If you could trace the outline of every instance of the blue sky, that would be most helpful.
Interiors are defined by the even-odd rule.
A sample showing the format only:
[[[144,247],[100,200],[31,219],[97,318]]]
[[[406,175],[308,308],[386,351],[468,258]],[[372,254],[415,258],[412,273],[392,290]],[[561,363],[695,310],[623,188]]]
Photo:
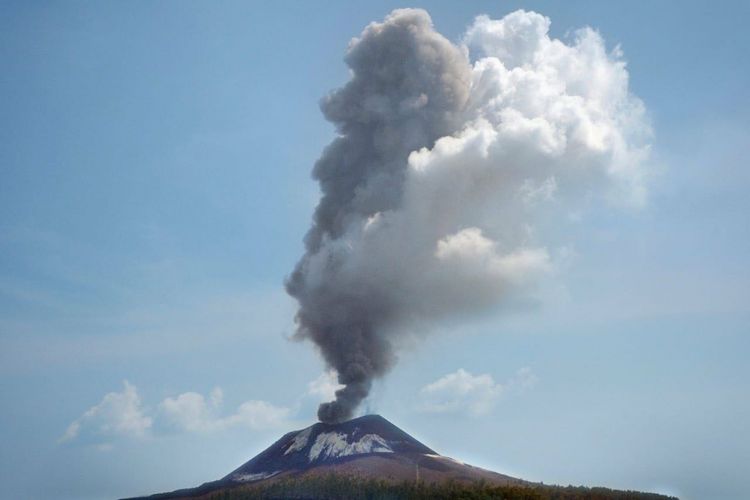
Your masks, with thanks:
[[[334,133],[317,108],[319,99],[349,78],[342,59],[349,39],[402,4],[390,2],[277,2],[273,6],[246,2],[68,2],[3,2],[0,20],[0,320],[0,461],[6,498],[109,498],[185,487],[223,476],[288,430],[312,424],[318,400],[310,385],[324,370],[312,344],[292,342],[294,305],[281,285],[303,251],[302,240],[319,194],[309,170]],[[720,9],[707,3],[497,2],[421,2],[442,34],[456,42],[478,13],[498,18],[520,7],[551,17],[551,35],[560,38],[585,25],[598,29],[610,48],[620,43],[629,67],[630,89],[645,102],[654,131],[648,203],[641,210],[591,210],[567,235],[576,252],[536,309],[447,322],[427,341],[402,352],[396,369],[377,387],[367,405],[443,454],[533,480],[663,491],[688,499],[736,500],[747,494],[750,447],[747,355],[750,348],[750,237],[747,163],[750,130],[747,3],[723,3]],[[425,387],[461,369],[472,375],[481,411],[467,415],[427,412],[417,402]],[[123,381],[136,389],[142,418],[153,420],[148,432],[100,430],[110,411],[132,404]],[[165,400],[200,393],[209,416],[189,429],[163,417]],[[247,419],[237,407],[248,401],[265,401],[278,422]],[[69,426],[94,406],[101,409],[74,439],[61,441]],[[209,394],[221,387],[221,403]]]

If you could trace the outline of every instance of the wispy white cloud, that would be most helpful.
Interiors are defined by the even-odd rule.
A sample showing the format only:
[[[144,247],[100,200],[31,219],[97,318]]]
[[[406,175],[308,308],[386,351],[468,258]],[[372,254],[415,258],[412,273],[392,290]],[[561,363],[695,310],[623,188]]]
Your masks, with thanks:
[[[421,411],[433,413],[467,413],[473,416],[482,416],[490,413],[503,395],[512,392],[523,392],[534,386],[538,379],[530,368],[521,368],[514,376],[504,383],[497,383],[490,374],[475,375],[463,369],[459,369],[455,372],[446,375],[423,387],[420,392],[421,402],[419,407]]]
[[[343,385],[338,383],[338,373],[334,370],[328,370],[320,375],[318,378],[308,383],[308,395],[318,398],[322,402],[331,401],[335,399],[335,392],[344,387]]]
[[[260,400],[251,400],[241,404],[236,411],[236,412],[219,420],[219,428],[223,428],[235,426],[246,427],[255,430],[283,427],[289,417],[291,410],[286,407],[279,407],[267,402]]]
[[[506,388],[510,391],[521,393],[531,389],[538,383],[539,379],[537,375],[528,367],[523,367],[516,372],[514,376],[510,378],[506,384]]]
[[[224,430],[234,427],[244,427],[257,430],[279,427],[286,422],[290,414],[290,409],[285,407],[279,407],[265,401],[251,400],[243,403],[232,413],[226,416],[220,413],[223,395],[220,388],[215,388],[208,399],[196,392],[189,392],[181,394],[173,398],[166,398],[159,406],[157,415],[160,423],[173,430],[188,432],[208,432]]]
[[[114,304],[108,303],[94,310],[67,297],[46,290],[11,282],[0,285],[0,294],[33,306],[37,314],[0,318],[0,328],[9,333],[0,350],[0,373],[6,376],[28,371],[33,366],[67,366],[74,362],[81,365],[178,352],[193,353],[226,345],[235,345],[241,338],[241,342],[263,342],[263,335],[274,335],[292,330],[289,318],[293,317],[293,300],[280,288],[239,291],[232,289],[209,290],[196,293],[189,290],[174,295],[174,301],[149,300],[148,295],[134,301],[116,300]],[[62,313],[67,317],[62,336],[55,320]],[[105,299],[113,296],[101,291]],[[100,331],[107,331],[108,335],[100,335]],[[211,335],[204,334],[210,329]]]

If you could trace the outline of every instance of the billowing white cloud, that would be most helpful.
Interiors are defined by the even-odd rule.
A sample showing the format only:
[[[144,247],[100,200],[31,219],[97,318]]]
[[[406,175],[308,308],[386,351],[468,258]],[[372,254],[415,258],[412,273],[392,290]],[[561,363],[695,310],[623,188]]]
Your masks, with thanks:
[[[419,9],[396,10],[381,23],[372,23],[351,45],[346,59],[352,70],[350,81],[322,102],[325,115],[340,133],[314,166],[323,193],[306,240],[306,252],[289,279],[288,290],[300,303],[298,336],[314,341],[346,387],[334,405],[322,405],[319,416],[332,422],[349,416],[367,394],[374,380],[385,375],[393,366],[404,337],[416,332],[427,335],[432,322],[539,301],[541,284],[560,265],[556,259],[572,243],[565,236],[571,220],[600,205],[642,206],[646,200],[650,128],[643,103],[630,92],[626,64],[619,48],[608,50],[598,31],[583,27],[564,40],[549,37],[550,18],[521,9],[497,20],[480,15],[469,28],[458,47],[434,31],[429,14]]]
[[[422,401],[420,407],[423,412],[438,413],[467,413],[473,416],[481,416],[490,413],[501,396],[509,392],[520,392],[530,389],[536,383],[538,379],[529,368],[521,368],[513,377],[503,384],[496,382],[492,376],[488,374],[474,375],[463,369],[459,369],[455,372],[446,375],[422,388],[420,394]]]
[[[122,392],[108,392],[99,403],[89,409],[80,417],[71,423],[59,441],[67,442],[79,437],[83,434],[88,434],[87,439],[100,440],[105,440],[120,436],[143,437],[152,427],[153,419],[145,414],[136,387],[125,380]]]

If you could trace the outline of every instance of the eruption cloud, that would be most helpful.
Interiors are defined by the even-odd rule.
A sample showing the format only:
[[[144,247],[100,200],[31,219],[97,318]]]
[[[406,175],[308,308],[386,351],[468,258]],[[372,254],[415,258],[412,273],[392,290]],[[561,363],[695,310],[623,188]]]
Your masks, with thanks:
[[[628,91],[628,75],[619,47],[608,53],[600,35],[589,27],[575,32],[568,44],[548,36],[550,19],[534,12],[516,11],[499,20],[478,16],[457,45],[435,31],[428,13],[418,9],[394,10],[383,22],[370,24],[349,46],[345,59],[352,73],[349,82],[323,99],[320,108],[339,133],[314,166],[313,177],[320,183],[321,197],[305,240],[305,253],[286,282],[287,290],[299,303],[296,338],[312,340],[343,386],[334,401],[320,405],[317,417],[325,423],[350,419],[376,379],[385,375],[395,362],[399,344],[416,331],[428,332],[430,323],[446,318],[501,308],[533,293],[533,286],[556,266],[545,237],[569,222],[570,216],[597,198],[618,204],[643,204],[649,134],[643,103]]]

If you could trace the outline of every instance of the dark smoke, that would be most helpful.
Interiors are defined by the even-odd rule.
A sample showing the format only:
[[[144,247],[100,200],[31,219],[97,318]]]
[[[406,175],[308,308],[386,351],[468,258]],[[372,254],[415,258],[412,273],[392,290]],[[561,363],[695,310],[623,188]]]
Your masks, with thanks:
[[[454,114],[462,109],[468,96],[471,71],[467,58],[459,49],[433,30],[431,20],[425,11],[399,10],[390,15],[383,23],[370,25],[350,47],[345,60],[353,74],[349,82],[323,100],[321,107],[326,118],[336,125],[340,136],[329,145],[314,167],[313,176],[320,183],[322,197],[314,215],[314,222],[305,239],[306,251],[287,283],[287,291],[299,301],[300,307],[297,317],[299,337],[311,339],[320,349],[326,362],[338,371],[340,383],[346,386],[336,393],[336,401],[321,405],[317,416],[324,422],[337,422],[351,418],[353,411],[367,395],[374,377],[382,376],[395,361],[392,346],[379,330],[389,317],[388,297],[369,296],[365,290],[343,289],[330,285],[325,279],[311,280],[308,274],[308,260],[319,251],[324,240],[335,240],[342,235],[353,218],[360,219],[397,207],[401,200],[403,180],[409,152],[432,146],[437,139],[454,131],[458,120]],[[328,264],[326,273],[336,274],[338,264],[333,258]]]

